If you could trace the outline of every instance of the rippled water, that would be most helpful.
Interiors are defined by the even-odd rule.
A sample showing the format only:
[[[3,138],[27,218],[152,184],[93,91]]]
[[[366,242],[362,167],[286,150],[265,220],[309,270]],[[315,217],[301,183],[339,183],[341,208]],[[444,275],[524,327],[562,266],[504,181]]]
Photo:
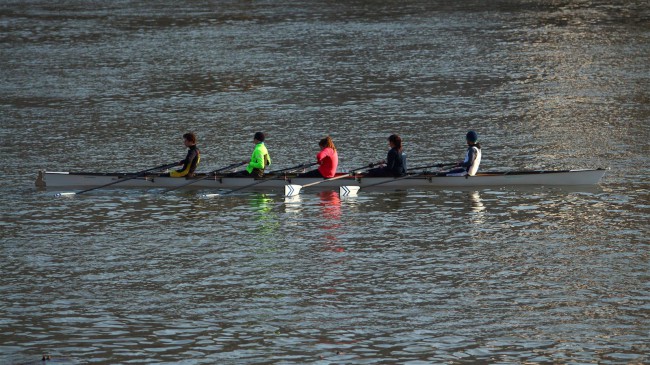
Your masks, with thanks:
[[[54,4],[45,1],[5,2],[0,5],[0,103],[2,236],[0,270],[0,364],[40,364],[44,353],[60,364],[169,363],[332,363],[341,364],[410,363],[569,363],[638,364],[650,362],[649,189],[648,158],[650,14],[645,2],[563,1],[401,1],[256,2],[246,1],[139,4],[128,1],[86,2],[72,0]],[[32,186],[38,169],[81,171],[141,170],[184,157],[180,136],[189,129],[198,133],[204,172],[248,157],[253,131],[264,130],[277,169],[313,160],[319,138],[330,133],[338,147],[343,169],[353,169],[385,156],[387,135],[401,133],[412,166],[462,159],[466,130],[478,130],[484,150],[483,169],[556,169],[610,167],[602,183],[597,187],[457,190],[362,191],[358,198],[341,198],[336,192],[305,190],[298,199],[248,192],[207,200],[190,191],[159,195],[154,191],[112,189],[64,200]]]

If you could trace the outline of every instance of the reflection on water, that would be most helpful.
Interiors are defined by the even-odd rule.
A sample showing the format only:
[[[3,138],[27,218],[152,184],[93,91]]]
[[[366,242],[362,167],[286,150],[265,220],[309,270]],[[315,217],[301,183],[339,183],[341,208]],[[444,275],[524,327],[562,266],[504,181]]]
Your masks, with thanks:
[[[481,199],[479,191],[473,191],[469,193],[469,200],[471,204],[471,210],[472,214],[470,216],[470,222],[475,225],[481,225],[486,222],[486,208],[483,203]]]
[[[339,192],[326,190],[327,191],[322,191],[317,194],[320,199],[320,204],[319,204],[322,208],[322,215],[325,221],[340,221],[341,217],[341,200],[339,194]]]
[[[302,198],[300,194],[296,194],[298,195],[289,196],[285,196],[284,199],[285,212],[289,214],[297,214],[301,211],[303,206],[302,202]]]
[[[252,209],[251,212],[252,216],[251,223],[252,226],[248,228],[253,232],[256,241],[258,253],[265,253],[282,249],[281,245],[281,241],[278,236],[281,223],[279,216],[278,208],[281,203],[275,203],[273,199],[266,194],[262,193],[252,193],[248,199],[248,203]]]
[[[633,223],[641,218],[633,200],[617,194],[535,189],[523,191],[490,190],[410,192],[366,192],[353,201],[342,200],[336,191],[324,191],[289,200],[274,194],[251,193],[208,200],[185,194],[145,197],[133,192],[63,201],[52,199],[48,215],[24,205],[9,217],[8,223],[18,225],[27,239],[17,236],[3,244],[2,280],[2,351],[14,354],[29,350],[80,360],[102,357],[127,359],[168,357],[179,361],[187,356],[222,360],[261,358],[270,350],[279,358],[300,348],[300,363],[321,357],[335,361],[357,361],[360,353],[380,359],[402,358],[439,363],[460,356],[473,359],[508,358],[513,352],[531,362],[560,358],[569,361],[588,361],[607,349],[613,358],[643,359],[647,325],[642,325],[640,313],[650,302],[642,293],[649,257],[641,242],[645,232]],[[76,225],[67,230],[46,227],[72,218]],[[566,354],[564,347],[581,348],[580,354]],[[92,339],[95,348],[88,350],[86,339]]]
[[[479,213],[485,210],[485,206],[483,204],[480,195],[481,194],[477,191],[473,191],[468,194],[470,199],[471,205],[471,210],[476,213]]]
[[[325,240],[325,246],[330,250],[337,252],[342,252],[346,249],[340,245],[338,237],[341,233],[341,200],[338,191],[322,191],[317,194],[320,199],[319,207],[320,205],[321,224],[320,228],[323,232]]]

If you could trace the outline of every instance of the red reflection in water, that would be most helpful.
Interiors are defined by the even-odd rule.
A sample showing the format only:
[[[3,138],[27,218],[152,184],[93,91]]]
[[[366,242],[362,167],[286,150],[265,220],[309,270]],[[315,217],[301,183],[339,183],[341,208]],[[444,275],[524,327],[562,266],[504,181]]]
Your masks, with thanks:
[[[327,249],[337,252],[342,252],[346,250],[342,247],[338,246],[338,239],[336,229],[340,228],[341,212],[341,201],[338,192],[334,191],[323,191],[318,193],[318,195],[321,200],[319,204],[321,206],[322,224],[321,228],[325,231],[324,237],[326,241]]]

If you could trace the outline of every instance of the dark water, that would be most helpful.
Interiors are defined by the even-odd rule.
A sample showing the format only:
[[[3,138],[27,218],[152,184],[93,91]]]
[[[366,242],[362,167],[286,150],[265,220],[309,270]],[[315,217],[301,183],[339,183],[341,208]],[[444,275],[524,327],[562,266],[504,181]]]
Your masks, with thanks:
[[[59,364],[172,363],[274,363],[295,364],[564,363],[640,364],[650,362],[649,158],[650,123],[650,9],[645,2],[565,1],[330,1],[316,2],[244,1],[194,2],[6,1],[0,4],[0,100],[2,239],[0,246],[0,364],[40,364],[43,353]],[[198,133],[204,172],[242,160],[250,154],[252,133],[265,130],[276,169],[313,160],[319,139],[330,133],[339,149],[342,169],[353,169],[385,156],[387,135],[402,134],[411,165],[456,161],[462,157],[466,130],[477,129],[484,147],[483,169],[529,169],[610,168],[600,186],[574,189],[550,188],[362,192],[358,198],[340,198],[336,192],[305,190],[297,201],[276,194],[245,193],[207,200],[190,191],[160,196],[154,192],[114,189],[63,200],[32,186],[38,169],[81,171],[141,170],[184,157],[180,136],[189,129]]]

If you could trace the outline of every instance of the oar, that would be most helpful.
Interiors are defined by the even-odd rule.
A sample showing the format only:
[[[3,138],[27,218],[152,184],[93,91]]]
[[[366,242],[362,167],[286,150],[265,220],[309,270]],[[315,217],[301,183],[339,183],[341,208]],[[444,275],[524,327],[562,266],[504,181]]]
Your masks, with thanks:
[[[278,176],[272,176],[270,177],[261,179],[245,186],[234,189],[222,194],[217,193],[209,194],[205,194],[201,196],[208,198],[222,195],[226,195],[249,188],[268,181],[278,179]],[[268,173],[268,175],[281,173],[285,172],[289,172],[316,165],[318,163],[304,163],[299,165],[279,170],[275,170]]]
[[[144,170],[135,173],[131,176],[125,177],[109,183],[99,186],[91,188],[76,192],[63,192],[54,195],[56,196],[69,196],[82,194],[90,191],[106,187],[126,181],[140,177],[150,171],[159,170],[170,168],[179,165],[178,163],[168,164],[162,165]]]
[[[452,162],[450,163],[441,163],[432,165],[422,166],[411,168],[408,169],[409,171],[414,170],[418,170],[436,167],[438,168],[450,166],[453,166],[457,164],[456,162]]]
[[[315,162],[313,163],[304,163],[296,166],[283,169],[279,170],[272,171],[267,174],[275,174],[283,172],[290,172],[305,168],[307,168],[315,165],[319,163]]]
[[[362,170],[367,168],[371,168],[382,163],[384,161],[377,161],[379,162],[369,164],[365,166],[356,169],[350,170],[350,172],[339,176],[303,185],[291,184],[285,185],[285,196],[290,197],[296,195],[298,195],[303,188],[312,186],[327,182],[344,178],[348,177],[352,175],[357,171]],[[347,186],[348,189],[357,191],[360,187],[352,186]]]
[[[384,184],[392,182],[416,177],[424,175],[428,173],[428,171],[423,171],[423,172],[411,175],[404,176],[395,178],[391,180],[387,180],[364,186],[364,188],[367,188]],[[343,196],[356,195],[360,188],[356,186],[342,186],[340,189],[340,195]],[[452,166],[457,164],[455,163],[442,163],[438,164],[407,169],[410,170],[416,170],[429,168],[434,167],[439,167]]]
[[[217,173],[230,170],[245,164],[248,162],[238,162],[240,163],[235,163],[219,169],[211,171],[204,176],[200,178],[194,179],[184,184],[175,187],[169,188],[159,194],[162,194],[179,189],[184,187],[206,179],[216,176]]]

